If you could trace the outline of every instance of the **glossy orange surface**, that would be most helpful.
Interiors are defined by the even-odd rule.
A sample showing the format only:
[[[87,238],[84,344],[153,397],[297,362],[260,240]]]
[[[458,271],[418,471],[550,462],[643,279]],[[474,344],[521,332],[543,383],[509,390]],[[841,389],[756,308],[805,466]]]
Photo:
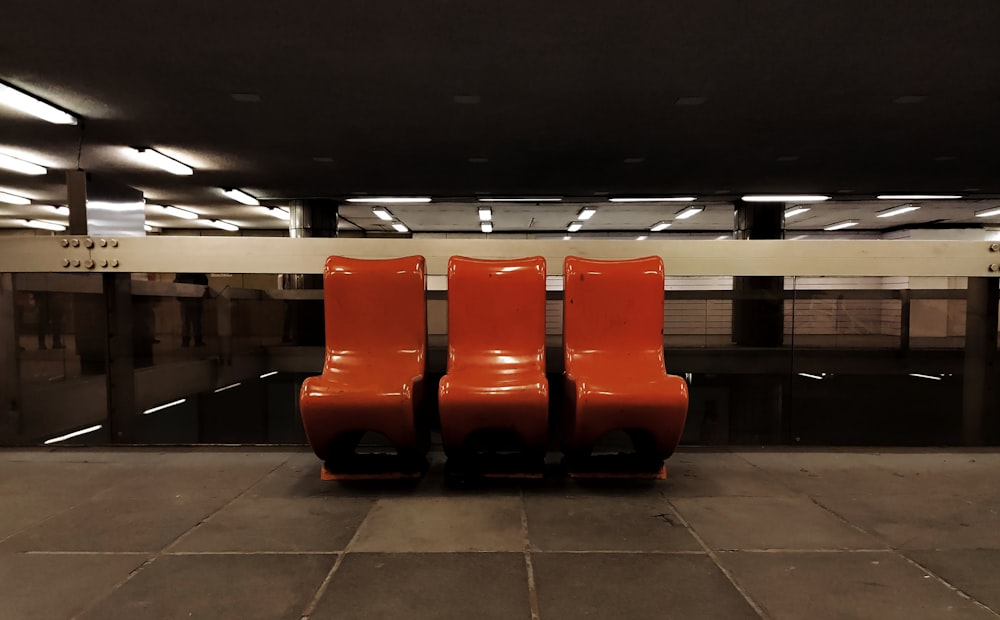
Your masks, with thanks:
[[[422,398],[426,358],[425,273],[424,259],[420,256],[383,260],[366,260],[332,256],[327,259],[324,274],[324,299],[326,354],[322,376],[308,378],[303,384],[300,395],[300,410],[308,439],[317,456],[329,461],[338,456],[337,439],[351,432],[373,431],[385,435],[399,452],[424,449],[424,439],[417,430],[416,409]]]
[[[545,260],[539,257],[510,260],[483,260],[452,256],[448,270],[448,368],[439,388],[439,407],[443,445],[447,451],[459,448],[473,431],[484,429],[514,430],[531,450],[544,450],[547,437],[548,405],[548,386],[545,373]]]
[[[683,378],[666,374],[663,345],[664,303],[664,268],[660,257],[608,261],[570,257],[564,260],[564,345],[567,410],[567,452],[587,453],[605,433],[617,430],[643,431],[651,438],[660,457],[665,459],[674,451],[682,433],[688,406],[688,388]]]

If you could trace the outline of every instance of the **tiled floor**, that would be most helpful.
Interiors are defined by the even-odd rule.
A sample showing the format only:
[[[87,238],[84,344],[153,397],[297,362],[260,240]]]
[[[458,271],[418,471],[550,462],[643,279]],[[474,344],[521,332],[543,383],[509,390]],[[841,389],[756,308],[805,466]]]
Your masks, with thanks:
[[[438,462],[424,481],[408,486],[340,485],[319,480],[319,464],[309,452],[269,450],[66,450],[0,451],[0,619],[335,618],[486,618],[511,619],[776,618],[821,620],[851,618],[999,618],[1000,613],[1000,453],[920,451],[690,451],[674,455],[666,482],[585,485],[565,480],[455,488],[443,483]]]

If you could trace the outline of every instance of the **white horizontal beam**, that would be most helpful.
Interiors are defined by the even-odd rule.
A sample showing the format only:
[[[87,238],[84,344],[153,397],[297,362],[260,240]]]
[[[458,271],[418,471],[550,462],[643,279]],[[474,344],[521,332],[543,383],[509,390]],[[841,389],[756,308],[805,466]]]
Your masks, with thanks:
[[[100,240],[83,237],[11,237],[0,243],[0,272],[45,272],[82,273],[107,271],[165,273],[189,272],[220,273],[321,273],[327,256],[338,255],[372,259],[417,255],[426,256],[428,274],[446,274],[448,257],[458,255],[483,258],[546,257],[549,275],[560,275],[565,255],[610,259],[623,259],[654,255],[663,257],[667,275],[688,276],[736,275],[823,276],[1000,276],[1000,247],[989,242],[970,241],[855,240],[847,241],[732,241],[668,240],[664,241],[590,240],[363,239],[236,237],[171,237],[121,238],[101,246]]]

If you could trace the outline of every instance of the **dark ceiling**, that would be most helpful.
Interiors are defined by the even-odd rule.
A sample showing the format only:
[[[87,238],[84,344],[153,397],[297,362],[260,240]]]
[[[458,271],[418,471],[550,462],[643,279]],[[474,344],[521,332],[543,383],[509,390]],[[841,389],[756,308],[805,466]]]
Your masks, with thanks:
[[[0,78],[85,117],[81,167],[141,187],[149,199],[174,204],[228,203],[215,188],[236,185],[266,198],[348,195],[354,193],[472,196],[478,193],[567,195],[677,193],[719,197],[749,191],[830,193],[842,197],[892,191],[1000,194],[1000,3],[996,0],[686,0],[541,2],[536,0],[298,2],[195,0],[138,2],[7,2],[1,10]],[[0,186],[25,188],[38,201],[63,195],[61,169],[75,167],[81,128],[52,125],[0,108],[0,147],[34,156],[55,168],[46,178],[0,176]],[[192,177],[176,177],[136,164],[121,146],[156,146],[196,167]],[[259,94],[259,102],[237,103],[233,93]]]

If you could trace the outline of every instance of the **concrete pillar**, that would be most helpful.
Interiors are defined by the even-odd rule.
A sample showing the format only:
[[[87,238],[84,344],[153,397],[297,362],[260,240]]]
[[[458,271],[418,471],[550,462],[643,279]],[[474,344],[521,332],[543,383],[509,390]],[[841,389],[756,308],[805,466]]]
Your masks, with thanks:
[[[327,199],[304,199],[292,201],[289,205],[289,235],[293,238],[318,237],[332,238],[338,236],[339,202]],[[325,343],[323,305],[321,301],[304,301],[286,302],[285,333],[285,340],[300,346],[321,346]],[[291,289],[322,289],[323,285],[322,276],[317,274],[291,274],[287,279]]]
[[[760,347],[779,347],[783,344],[784,310],[783,291],[785,279],[781,276],[736,276],[733,283],[734,293],[732,320],[732,335],[734,343],[739,346]],[[734,217],[734,239],[779,239],[783,238],[784,216],[784,205],[769,203],[747,203],[739,201],[735,204]]]
[[[998,299],[1000,295],[997,278],[971,277],[968,280],[963,385],[963,440],[966,445],[982,445],[995,437],[998,430],[997,409],[997,379]]]

